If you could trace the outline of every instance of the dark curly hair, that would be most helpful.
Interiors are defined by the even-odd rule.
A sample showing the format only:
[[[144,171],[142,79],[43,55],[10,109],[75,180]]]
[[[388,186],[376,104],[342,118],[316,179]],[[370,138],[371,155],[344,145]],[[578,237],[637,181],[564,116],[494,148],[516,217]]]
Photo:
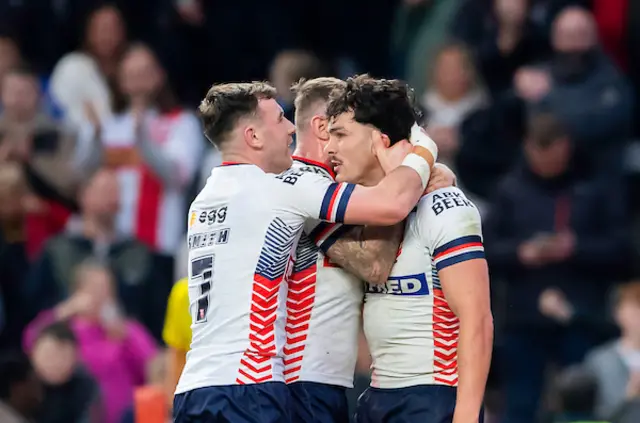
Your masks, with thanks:
[[[354,120],[359,123],[373,126],[389,137],[392,145],[400,140],[408,139],[412,125],[421,119],[421,113],[415,104],[415,98],[413,90],[403,81],[397,80],[376,79],[366,74],[348,78],[344,89],[334,91],[327,107],[327,117],[332,118],[350,111],[354,112]]]
[[[215,145],[219,147],[241,118],[254,114],[258,107],[259,100],[276,98],[276,88],[264,82],[252,82],[250,83],[228,83],[215,85],[211,87],[206,96],[202,101],[199,107],[200,116],[204,127],[205,136]]]

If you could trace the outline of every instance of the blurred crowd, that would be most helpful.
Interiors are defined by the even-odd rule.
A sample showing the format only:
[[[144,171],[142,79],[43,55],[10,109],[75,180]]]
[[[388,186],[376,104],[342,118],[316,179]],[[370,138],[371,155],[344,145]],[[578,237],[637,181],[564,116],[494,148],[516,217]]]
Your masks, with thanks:
[[[172,340],[163,335],[168,297],[175,281],[186,276],[185,239],[187,206],[221,157],[205,140],[194,109],[213,82],[269,79],[278,90],[280,105],[293,118],[291,84],[302,78],[360,73],[405,79],[413,86],[429,132],[439,146],[441,160],[456,171],[461,186],[481,209],[487,257],[491,271],[496,343],[486,400],[487,420],[504,423],[567,422],[594,420],[640,423],[640,289],[639,276],[640,216],[640,107],[640,3],[629,0],[377,0],[326,0],[322,3],[297,1],[115,0],[0,0],[0,421],[51,423],[155,423],[152,411],[142,412],[152,386],[169,395]],[[368,353],[362,340],[353,397],[368,384]]]

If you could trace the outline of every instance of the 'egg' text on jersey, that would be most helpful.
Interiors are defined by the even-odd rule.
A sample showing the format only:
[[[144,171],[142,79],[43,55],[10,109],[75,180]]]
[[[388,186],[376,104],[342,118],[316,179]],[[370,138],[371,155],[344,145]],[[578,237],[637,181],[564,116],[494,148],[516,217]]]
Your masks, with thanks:
[[[244,164],[224,164],[213,170],[205,186],[191,205],[188,218],[189,276],[189,297],[192,316],[192,343],[176,394],[202,387],[284,381],[283,347],[285,343],[286,281],[293,269],[294,253],[306,218],[342,222],[354,185],[336,183],[325,176],[291,169],[279,175],[267,174],[256,166]]]
[[[285,378],[287,383],[306,381],[346,387],[352,387],[356,358],[361,306],[363,297],[362,284],[359,279],[332,263],[324,253],[350,226],[309,219],[306,223],[296,251],[296,258],[292,274],[289,280],[287,303],[286,344],[284,348]],[[333,179],[333,173],[320,163],[294,157],[293,169],[303,172],[319,173]]]
[[[438,274],[444,268],[468,260],[484,258],[480,217],[476,208],[458,188],[452,187],[438,190],[421,198],[415,210],[408,217],[399,255],[386,284],[376,286],[367,284],[365,291],[364,328],[373,361],[371,386],[381,388],[400,388],[418,385],[441,385],[456,386],[458,381],[457,352],[459,321],[451,310],[443,293]]]

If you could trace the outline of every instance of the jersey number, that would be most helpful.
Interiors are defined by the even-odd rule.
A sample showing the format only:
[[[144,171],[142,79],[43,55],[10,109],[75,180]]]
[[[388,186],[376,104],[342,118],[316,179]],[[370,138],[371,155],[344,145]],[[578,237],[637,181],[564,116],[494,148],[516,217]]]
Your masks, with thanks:
[[[194,319],[194,323],[202,323],[206,321],[210,300],[210,293],[213,275],[214,255],[209,255],[191,261],[191,280],[199,286],[199,295],[196,301],[196,311]]]

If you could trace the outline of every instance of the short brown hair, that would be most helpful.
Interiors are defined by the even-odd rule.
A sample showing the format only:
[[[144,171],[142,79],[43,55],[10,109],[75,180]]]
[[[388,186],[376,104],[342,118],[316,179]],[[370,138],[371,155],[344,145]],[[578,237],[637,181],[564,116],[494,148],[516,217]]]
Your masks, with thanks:
[[[333,91],[327,109],[327,117],[334,118],[343,113],[353,112],[355,121],[361,124],[373,126],[389,137],[392,145],[404,139],[408,139],[412,125],[420,120],[421,114],[416,105],[414,92],[405,82],[398,80],[375,79],[365,74],[346,79],[344,90]]]
[[[272,99],[276,97],[276,88],[264,82],[252,82],[250,83],[228,83],[213,85],[209,90],[199,107],[200,116],[204,127],[204,134],[213,144],[219,147],[235,126],[240,119],[255,113],[260,99]]]
[[[632,281],[619,286],[616,290],[615,295],[615,303],[619,306],[623,302],[629,301],[634,303],[640,306],[640,281]]]
[[[547,148],[559,140],[568,137],[568,133],[564,125],[555,115],[548,113],[539,113],[530,117],[528,121],[528,139],[539,147],[543,148]]]
[[[295,108],[295,123],[298,128],[303,127],[311,117],[310,115],[321,102],[326,106],[333,91],[341,89],[345,87],[346,83],[338,78],[328,77],[321,77],[309,80],[300,79],[300,81],[293,85],[291,89],[295,96],[294,104]]]

